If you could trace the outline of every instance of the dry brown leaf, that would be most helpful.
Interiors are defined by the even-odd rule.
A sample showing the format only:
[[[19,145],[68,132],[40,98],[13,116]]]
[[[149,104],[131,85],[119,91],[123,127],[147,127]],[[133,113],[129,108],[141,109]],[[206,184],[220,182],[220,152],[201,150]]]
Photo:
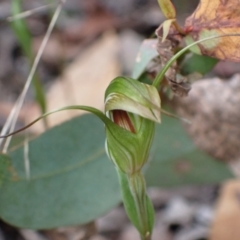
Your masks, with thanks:
[[[120,74],[120,64],[118,58],[118,51],[119,49],[118,38],[116,34],[112,32],[107,32],[101,39],[81,53],[79,57],[65,69],[61,77],[52,85],[47,94],[48,111],[58,108],[70,105],[87,105],[95,107],[99,109],[103,109],[104,101],[104,92],[110,81]],[[49,126],[51,127],[64,121],[68,120],[77,115],[84,112],[75,110],[77,111],[65,111],[61,113],[54,114],[48,117]],[[25,110],[25,122],[28,123],[41,115],[37,108],[32,106]],[[42,124],[37,124],[30,129],[36,132],[42,132]]]
[[[165,75],[165,77],[168,82],[168,83],[175,95],[183,97],[188,95],[189,90],[190,91],[191,87],[186,78],[180,75],[179,72],[178,66],[176,60],[167,71]],[[160,58],[162,67],[164,67],[169,60],[173,57],[174,53],[174,48],[176,48],[178,44],[178,42],[173,40],[166,39],[165,38],[163,42],[162,33],[162,26],[161,26],[156,30],[156,34],[158,37],[157,51],[158,51]]]
[[[240,240],[240,227],[239,229],[240,223],[240,180],[233,180],[224,184],[216,209],[216,213],[211,232],[210,236],[210,240]]]
[[[185,28],[186,32],[190,32],[190,34],[194,41],[210,36],[214,35],[233,34],[240,33],[240,0],[201,0],[197,8],[193,14],[189,17],[187,19],[185,23]],[[240,60],[240,36],[225,36],[227,37],[222,37],[212,40],[207,41],[199,45],[201,53],[209,56],[224,60],[236,61],[239,62]]]

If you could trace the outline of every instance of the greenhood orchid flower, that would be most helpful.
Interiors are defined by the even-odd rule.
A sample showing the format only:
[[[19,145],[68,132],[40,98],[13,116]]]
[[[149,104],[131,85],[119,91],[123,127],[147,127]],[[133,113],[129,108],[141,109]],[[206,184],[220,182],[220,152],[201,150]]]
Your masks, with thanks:
[[[154,122],[160,122],[160,98],[156,88],[150,85],[144,84],[132,79],[122,77],[118,77],[111,82],[105,93],[105,110],[106,114],[118,127],[114,130],[110,127],[106,126],[106,151],[109,157],[120,170],[127,174],[133,174],[140,171],[143,166],[147,161],[154,134]]]
[[[155,122],[160,122],[160,98],[156,87],[142,83],[132,79],[123,77],[118,77],[111,82],[105,93],[105,110],[106,116],[115,124],[106,124],[106,151],[109,157],[114,163],[117,169],[122,192],[124,206],[129,217],[138,230],[142,239],[150,239],[154,223],[154,212],[153,207],[146,193],[146,186],[144,177],[140,171],[148,159],[150,149],[154,134],[155,126]]]

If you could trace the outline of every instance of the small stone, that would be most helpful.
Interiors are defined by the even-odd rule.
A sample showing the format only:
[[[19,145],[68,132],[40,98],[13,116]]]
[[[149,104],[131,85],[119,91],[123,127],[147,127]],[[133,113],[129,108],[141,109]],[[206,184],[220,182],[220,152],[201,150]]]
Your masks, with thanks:
[[[4,236],[0,228],[0,240],[4,240]]]
[[[63,227],[55,229],[47,230],[44,231],[45,235],[49,238],[47,239],[56,240],[74,240],[87,239],[95,235],[96,233],[96,229],[94,221],[84,225],[67,227]]]
[[[205,205],[203,205],[199,206],[196,210],[196,214],[195,219],[198,223],[203,225],[204,226],[208,226],[212,223],[214,216],[214,211],[213,207]]]
[[[175,198],[170,201],[167,208],[166,209],[163,214],[163,219],[166,224],[174,224],[185,225],[189,223],[192,220],[195,208],[194,206],[189,204],[185,199],[178,197],[179,198]]]
[[[207,227],[200,226],[196,226],[194,227],[190,227],[186,229],[185,229],[177,234],[173,239],[174,240],[193,240],[208,239],[209,232],[209,228]]]
[[[96,236],[92,236],[89,240],[108,240],[108,239],[100,235],[94,235]]]
[[[197,146],[217,159],[229,162],[239,158],[240,154],[239,142],[240,136],[240,127],[239,129],[240,115],[239,107],[240,101],[240,97],[239,93],[240,89],[240,74],[236,74],[230,80],[222,80],[218,78],[204,79],[196,82],[192,85],[192,89],[188,97],[184,99],[176,98],[177,111],[180,116],[186,118],[192,122],[185,126],[188,132]]]
[[[173,195],[171,191],[166,190],[155,187],[151,187],[147,189],[148,195],[152,202],[154,207],[156,208],[160,208],[166,204],[170,199],[172,196]]]
[[[128,225],[122,232],[119,238],[119,240],[139,240],[140,238],[139,234],[134,226],[130,225]]]
[[[161,212],[157,212],[155,215],[155,224],[152,235],[152,240],[172,240],[172,234],[168,231],[168,227],[167,226],[163,221]]]
[[[106,232],[117,231],[121,231],[129,221],[128,220],[127,216],[123,208],[122,207],[118,207],[109,212],[107,215],[96,220],[96,226],[99,232]]]
[[[26,240],[46,240],[48,239],[36,231],[31,230],[27,229],[22,229],[21,228],[20,233],[23,237]]]

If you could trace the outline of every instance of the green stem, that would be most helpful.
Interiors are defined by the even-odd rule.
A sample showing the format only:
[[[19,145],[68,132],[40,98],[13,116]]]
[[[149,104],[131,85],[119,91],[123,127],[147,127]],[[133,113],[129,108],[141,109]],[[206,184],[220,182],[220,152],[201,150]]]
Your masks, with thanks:
[[[148,211],[146,193],[146,186],[144,177],[141,172],[139,172],[132,175],[128,176],[128,180],[130,189],[133,196],[134,201],[138,216],[140,228],[141,230],[141,240],[150,240],[151,238],[151,228],[150,230],[148,215],[149,217]]]
[[[0,136],[0,138],[5,138],[11,136],[24,130],[28,128],[40,120],[45,118],[50,115],[55,113],[67,110],[83,110],[92,113],[101,119],[104,124],[106,125],[115,124],[108,118],[99,110],[89,106],[77,105],[71,105],[73,106],[62,107],[46,113],[36,119],[24,127],[17,130],[6,135]]]
[[[177,30],[180,34],[185,35],[185,32],[182,28],[177,22],[178,21],[174,21],[173,24]]]
[[[195,42],[190,44],[181,50],[172,57],[166,64],[163,68],[158,74],[155,79],[152,85],[156,87],[158,87],[164,77],[164,76],[167,71],[176,60],[183,54],[192,47],[196,45],[197,44],[201,43],[205,41],[210,40],[217,38],[231,36],[240,36],[240,33],[235,33],[237,34],[227,34],[211,36],[206,38],[201,39]]]

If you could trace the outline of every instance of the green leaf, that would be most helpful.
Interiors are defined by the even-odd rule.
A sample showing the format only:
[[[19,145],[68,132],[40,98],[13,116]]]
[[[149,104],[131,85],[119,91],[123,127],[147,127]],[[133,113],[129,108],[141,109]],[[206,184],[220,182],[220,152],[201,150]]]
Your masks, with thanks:
[[[192,142],[181,125],[179,120],[178,120],[164,116],[162,118],[162,124],[156,126],[156,132],[152,152],[146,173],[146,180],[148,185],[163,187],[178,187],[184,185],[208,184],[217,183],[233,177],[233,176],[227,165],[214,159],[205,153],[197,149]]]
[[[149,73],[145,72],[138,78],[138,81],[146,84],[151,85],[152,84],[152,80],[148,74]]]
[[[21,227],[37,229],[43,229],[69,225],[86,223],[105,213],[121,201],[117,177],[112,163],[108,160],[104,150],[104,142],[105,134],[103,124],[91,115],[86,115],[74,119],[50,130],[29,143],[30,175],[30,180],[27,180],[24,166],[23,149],[18,149],[10,153],[12,167],[9,167],[8,158],[4,155],[0,155],[0,167],[2,184],[0,188],[0,217],[11,224]],[[216,161],[197,149],[187,135],[178,120],[163,116],[163,123],[155,126],[157,130],[146,174],[148,185],[164,187],[176,187],[184,185],[205,184],[218,183],[233,176],[226,165]]]
[[[173,25],[171,24],[177,20],[175,19],[168,19],[164,21],[162,25],[163,31],[162,41],[163,43],[166,39],[169,33],[171,25]]]
[[[150,62],[151,61],[156,57],[159,55],[156,49],[158,40],[156,39],[147,39],[145,40],[144,40],[140,48],[134,67],[132,75],[132,78],[137,79],[141,76]]]
[[[104,148],[105,137],[104,126],[97,118],[92,115],[85,115],[67,122],[48,131],[29,143],[30,180],[27,180],[24,165],[23,148],[18,149],[10,153],[12,169],[16,176],[4,181],[0,189],[0,215],[2,219],[15,226],[35,229],[47,229],[62,226],[86,223],[102,215],[118,204],[121,200],[118,181],[113,165],[107,158]]]
[[[12,29],[13,29],[17,39],[19,41],[20,45],[23,50],[25,55],[30,59],[32,59],[32,49],[31,51],[32,39],[30,33],[24,19],[16,19],[11,23]],[[21,7],[22,1],[18,0],[12,0],[11,11],[13,15],[16,15],[22,12],[22,8]]]
[[[122,196],[125,209],[129,218],[134,225],[138,230],[140,234],[144,234],[143,229],[141,229],[141,226],[137,209],[135,201],[130,188],[130,184],[127,175],[120,170],[116,169],[118,174],[119,180],[121,187]],[[154,225],[154,210],[153,205],[148,196],[144,192],[144,202],[146,202],[147,223],[147,227],[146,225],[145,227],[151,235]],[[145,186],[145,182],[144,180],[144,184]]]
[[[161,10],[163,14],[167,19],[171,19],[176,18],[176,11],[174,6],[170,0],[158,0],[158,2],[160,6]]]
[[[181,69],[181,73],[185,75],[191,74],[192,73],[197,72],[203,75],[207,73],[212,70],[212,69],[216,64],[219,60],[208,56],[206,56],[195,54],[192,53],[190,57],[186,58],[182,64]]]
[[[7,174],[10,169],[11,164],[10,163],[9,157],[6,155],[0,154],[0,187],[1,189],[2,182],[6,180],[8,176],[8,174]]]
[[[150,232],[152,233],[154,226],[155,215],[155,211],[153,205],[153,204],[147,194],[146,196],[146,201],[148,216],[148,223],[150,227]]]
[[[19,43],[24,53],[28,59],[31,66],[33,64],[34,58],[33,60],[32,45],[32,37],[30,33],[27,25],[24,19],[15,19],[11,24],[12,28]],[[46,100],[44,90],[42,85],[41,82],[36,74],[33,77],[33,83],[35,94],[35,98],[40,108],[42,113],[45,113],[47,108],[46,104]],[[21,7],[22,1],[18,0],[12,0],[11,10],[13,15],[16,15],[22,12],[22,8]]]
[[[32,82],[34,87],[35,97],[35,99],[39,106],[41,110],[41,113],[44,114],[47,110],[47,105],[45,93],[41,82],[40,79],[39,79],[37,74],[36,73],[33,77],[33,82]],[[45,126],[47,126],[47,124],[45,121]]]
[[[138,231],[141,232],[140,224],[139,222],[137,210],[135,204],[135,202],[130,190],[128,180],[127,175],[120,170],[121,169],[116,169],[118,174],[119,180],[121,187],[122,198],[123,200],[125,210],[129,218]]]

